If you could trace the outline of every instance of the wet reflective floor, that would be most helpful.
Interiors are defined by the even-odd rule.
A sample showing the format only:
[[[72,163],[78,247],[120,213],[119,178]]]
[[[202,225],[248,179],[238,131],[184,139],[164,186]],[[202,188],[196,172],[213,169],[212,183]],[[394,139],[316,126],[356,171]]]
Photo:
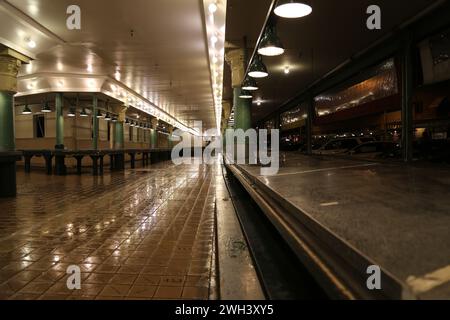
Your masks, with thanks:
[[[124,173],[107,174],[103,177],[81,176],[55,177],[39,173],[25,174],[18,171],[18,196],[14,199],[0,200],[0,299],[210,299],[216,294],[214,264],[215,211],[214,167],[197,165],[175,167],[170,164],[161,164],[144,169],[128,170]],[[81,290],[68,290],[66,269],[73,264],[81,268]]]

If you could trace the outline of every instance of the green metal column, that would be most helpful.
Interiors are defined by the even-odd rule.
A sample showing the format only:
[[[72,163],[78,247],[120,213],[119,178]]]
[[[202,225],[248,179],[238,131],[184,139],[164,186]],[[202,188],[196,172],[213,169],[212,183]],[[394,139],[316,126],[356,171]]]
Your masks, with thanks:
[[[223,152],[227,151],[226,150],[227,143],[226,136],[226,130],[229,128],[227,127],[223,129],[222,130],[222,144]]]
[[[119,121],[115,123],[115,127],[114,134],[115,132],[114,143],[114,148],[117,149],[123,149],[124,147],[124,123],[120,121]]]
[[[151,147],[152,149],[156,148],[157,142],[156,134],[156,130],[155,129],[151,129],[150,132],[151,138],[150,136],[151,143]]]
[[[252,99],[243,99],[239,97],[241,93],[241,88],[237,87],[233,89],[234,95],[235,118],[235,129],[241,129],[246,131],[252,127],[251,114],[251,109]]]
[[[120,121],[125,118],[125,114],[122,115],[124,116],[120,116],[118,121],[114,124],[114,149],[117,150],[123,150],[125,146],[124,141],[124,121]],[[112,162],[113,160],[112,167],[113,169],[118,170],[124,170],[125,168],[125,155],[122,153],[112,156]]]
[[[94,95],[93,100],[93,110],[92,114],[93,120],[92,118],[93,124],[93,150],[97,150],[98,149],[98,145],[99,125],[99,119],[97,118],[98,110],[98,100],[97,96]]]
[[[312,98],[307,100],[307,108],[306,129],[306,135],[307,149],[307,153],[308,155],[312,155],[312,148],[313,140],[312,142],[313,123],[315,114],[314,107],[314,101]]]
[[[57,93],[56,96],[55,107],[56,105],[56,144],[55,149],[64,149],[64,123],[63,102],[63,94],[61,93]]]
[[[9,151],[15,151],[15,144],[14,121],[14,93],[10,92],[2,91],[0,94],[0,152]]]
[[[148,141],[148,146],[150,150],[151,150],[153,146],[152,145],[152,126],[150,125],[147,133]]]
[[[412,161],[413,157],[413,136],[414,130],[412,101],[413,89],[413,61],[412,41],[410,35],[405,36],[405,43],[402,55],[402,143],[403,159],[406,163]]]
[[[241,129],[245,132],[250,129],[251,129],[252,125],[251,120],[251,107],[252,99],[243,99],[239,97],[241,94],[241,88],[235,87],[233,90],[233,98],[235,110],[235,124],[234,129],[237,130]],[[248,160],[250,156],[250,150],[249,141],[246,139],[244,147],[245,149],[245,156]],[[237,160],[238,154],[238,150],[241,146],[236,144],[235,149],[235,160]]]
[[[169,148],[172,149],[174,144],[175,143],[171,140],[173,139],[173,134],[174,130],[173,126],[169,126],[168,132],[169,134]]]
[[[23,153],[15,151],[14,110],[14,96],[17,91],[17,78],[20,68],[23,63],[29,63],[31,59],[15,51],[0,45],[0,198],[16,196],[17,192],[16,185],[16,161],[21,159]]]
[[[17,192],[16,185],[16,161],[21,159],[21,154],[15,151],[14,120],[14,99],[13,97],[14,93],[10,91],[0,91],[0,198],[11,197],[15,197]]]
[[[152,119],[151,124],[151,145],[152,149],[158,148],[157,147],[157,143],[158,143],[157,139],[158,133],[157,135],[158,120],[156,119]]]

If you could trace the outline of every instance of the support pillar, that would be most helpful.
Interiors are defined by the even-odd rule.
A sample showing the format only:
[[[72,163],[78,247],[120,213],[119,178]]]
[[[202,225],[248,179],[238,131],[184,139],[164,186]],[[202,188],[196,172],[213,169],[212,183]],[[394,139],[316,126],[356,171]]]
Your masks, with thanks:
[[[159,123],[158,119],[155,118],[151,120],[151,143],[152,149],[156,149],[158,145],[157,139],[157,135],[158,121]]]
[[[57,92],[55,101],[56,115],[56,142],[55,149],[62,150],[64,149],[64,123],[63,102],[63,95],[62,93],[58,93]]]
[[[14,111],[14,96],[17,91],[17,76],[22,63],[29,63],[29,59],[16,51],[0,46],[0,178],[0,198],[7,197],[11,197],[15,196],[17,192],[16,187],[16,161],[21,160],[21,153],[16,152],[15,148]]]
[[[126,113],[127,107],[123,106],[119,111],[118,121],[115,123],[114,134],[114,150],[123,150],[125,145],[124,142],[124,124],[126,120]],[[114,169],[119,170],[125,170],[125,153],[121,153],[114,155]]]
[[[173,136],[172,136],[174,131],[174,127],[170,125],[169,125],[168,129],[169,137],[169,148],[172,149],[173,147],[174,142],[173,140]]]
[[[404,49],[402,55],[402,144],[403,160],[406,162],[411,162],[413,158],[413,135],[414,131],[412,99],[413,91],[413,61],[412,41],[410,36],[408,35],[405,40]]]
[[[239,97],[242,91],[241,87],[245,74],[245,52],[242,48],[229,51],[226,55],[225,58],[231,69],[233,93],[233,105],[235,112],[235,124],[234,129],[237,130],[241,129],[245,131],[251,128],[251,113],[252,99],[243,99]],[[244,146],[246,151],[246,158],[249,158],[249,148],[248,141],[246,141]],[[237,150],[241,148],[242,146],[235,145],[235,161],[238,155]]]
[[[225,152],[226,149],[226,130],[231,129],[233,129],[229,127],[229,119],[232,111],[232,107],[230,102],[228,101],[223,101],[222,106],[222,111],[223,115],[221,128],[222,140],[222,147]]]
[[[235,129],[241,129],[245,131],[249,130],[252,126],[251,113],[252,99],[243,99],[239,97],[241,93],[242,89],[237,87],[233,89],[233,94],[234,102],[233,102],[235,109]]]
[[[15,143],[14,120],[14,93],[1,90],[0,95],[0,151],[10,151],[15,150]]]
[[[99,125],[99,119],[97,118],[98,110],[98,97],[94,95],[93,100],[93,107],[92,114],[93,120],[92,118],[93,124],[93,150],[98,150],[98,145]]]
[[[124,147],[124,123],[120,121],[118,121],[115,123],[114,142],[114,149],[119,150],[123,149]]]
[[[118,121],[115,123],[114,138],[114,149],[119,150],[123,149],[124,147],[124,124],[126,120],[126,113],[127,107],[123,106],[119,111]]]
[[[64,124],[63,101],[63,93],[57,93],[55,98],[56,118],[56,139],[55,150],[64,150],[65,146],[64,145]],[[55,158],[55,174],[61,176],[66,174],[65,155],[56,153]]]
[[[244,79],[245,73],[245,52],[242,48],[229,51],[226,55],[226,61],[230,66],[232,74],[233,100],[233,104],[235,111],[235,129],[242,129],[246,131],[251,128],[251,113],[252,99],[243,99],[239,97],[242,91],[241,86]]]
[[[307,144],[306,151],[308,155],[312,155],[313,149],[313,137],[312,139],[313,131],[313,123],[315,115],[314,105],[314,101],[311,97],[307,102],[307,108],[306,129],[306,142]]]

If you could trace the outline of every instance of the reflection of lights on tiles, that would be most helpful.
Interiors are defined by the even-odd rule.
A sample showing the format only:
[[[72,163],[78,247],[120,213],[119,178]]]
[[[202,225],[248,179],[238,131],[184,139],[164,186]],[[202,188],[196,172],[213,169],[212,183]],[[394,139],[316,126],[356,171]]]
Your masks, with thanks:
[[[88,72],[92,73],[93,71],[93,66],[90,64],[88,64],[87,69]]]
[[[339,205],[339,202],[331,202],[329,203],[321,203],[320,206],[323,207],[335,206]]]

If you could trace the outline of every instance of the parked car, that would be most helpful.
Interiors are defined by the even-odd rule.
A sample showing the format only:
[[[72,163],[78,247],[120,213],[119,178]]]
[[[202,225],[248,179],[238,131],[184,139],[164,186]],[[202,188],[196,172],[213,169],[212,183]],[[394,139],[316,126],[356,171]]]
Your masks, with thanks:
[[[299,141],[293,141],[292,139],[286,138],[281,138],[280,145],[280,150],[283,151],[297,151],[302,147],[302,143]]]
[[[348,138],[334,139],[328,142],[318,149],[314,150],[314,154],[325,155],[343,154],[366,142],[374,142],[376,139],[369,137],[354,137],[352,138]]]
[[[348,152],[349,155],[353,157],[357,157],[369,159],[392,158],[401,158],[401,147],[399,143],[393,142],[384,142],[376,141],[374,142],[368,142],[358,145]]]

